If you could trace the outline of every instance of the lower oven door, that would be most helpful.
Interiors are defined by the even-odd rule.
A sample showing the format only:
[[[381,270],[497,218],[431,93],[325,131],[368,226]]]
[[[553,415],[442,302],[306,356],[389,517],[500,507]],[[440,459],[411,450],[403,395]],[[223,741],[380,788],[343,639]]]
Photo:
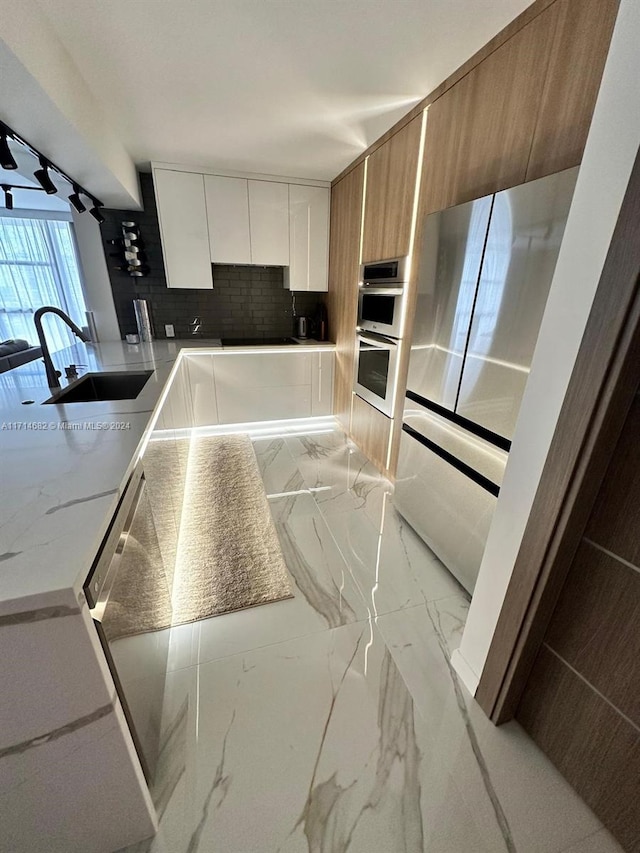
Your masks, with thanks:
[[[169,629],[151,631],[158,607],[162,609],[163,616],[171,612],[171,589],[163,561],[141,464],[131,477],[84,588],[103,649],[148,783],[153,783],[160,750],[160,729],[169,651]]]
[[[396,341],[379,336],[359,333],[357,339],[357,352],[356,377],[354,389],[356,394],[384,413],[387,417],[392,417],[397,383],[398,361],[398,345]]]

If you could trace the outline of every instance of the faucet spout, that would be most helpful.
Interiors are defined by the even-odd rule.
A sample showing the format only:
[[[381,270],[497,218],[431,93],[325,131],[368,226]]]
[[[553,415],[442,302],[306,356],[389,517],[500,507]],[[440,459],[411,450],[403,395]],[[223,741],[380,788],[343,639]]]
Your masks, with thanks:
[[[43,306],[36,310],[34,314],[34,322],[42,351],[48,384],[50,389],[60,388],[59,376],[53,364],[42,325],[42,316],[46,313],[53,313],[60,317],[74,333],[79,338],[84,342],[89,342],[89,338],[83,332],[62,310],[54,306]]]

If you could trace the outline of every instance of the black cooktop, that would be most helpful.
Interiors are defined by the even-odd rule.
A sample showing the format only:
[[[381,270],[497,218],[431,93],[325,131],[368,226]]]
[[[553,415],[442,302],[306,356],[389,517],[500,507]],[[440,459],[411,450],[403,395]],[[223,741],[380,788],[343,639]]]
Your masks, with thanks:
[[[297,342],[291,337],[272,337],[270,338],[235,338],[221,339],[221,343],[223,347],[228,346],[249,346],[272,345],[295,345]]]

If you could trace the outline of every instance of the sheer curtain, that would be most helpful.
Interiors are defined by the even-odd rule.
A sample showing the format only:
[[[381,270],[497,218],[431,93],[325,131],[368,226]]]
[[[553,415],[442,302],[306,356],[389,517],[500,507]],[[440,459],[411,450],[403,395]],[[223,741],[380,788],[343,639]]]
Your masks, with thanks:
[[[0,217],[0,341],[11,338],[23,338],[34,344],[38,343],[33,318],[34,310],[44,305],[52,305],[60,308],[80,326],[86,325],[85,306],[71,225],[68,221]],[[65,324],[52,314],[43,318],[50,350],[56,351],[72,344],[76,339]]]

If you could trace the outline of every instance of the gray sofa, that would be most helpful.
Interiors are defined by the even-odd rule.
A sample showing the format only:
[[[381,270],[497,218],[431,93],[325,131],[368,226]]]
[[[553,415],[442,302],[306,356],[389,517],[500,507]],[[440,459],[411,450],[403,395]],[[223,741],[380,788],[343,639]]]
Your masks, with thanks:
[[[31,346],[27,341],[19,340],[0,341],[0,373],[2,373],[42,357],[42,351],[40,346]]]

